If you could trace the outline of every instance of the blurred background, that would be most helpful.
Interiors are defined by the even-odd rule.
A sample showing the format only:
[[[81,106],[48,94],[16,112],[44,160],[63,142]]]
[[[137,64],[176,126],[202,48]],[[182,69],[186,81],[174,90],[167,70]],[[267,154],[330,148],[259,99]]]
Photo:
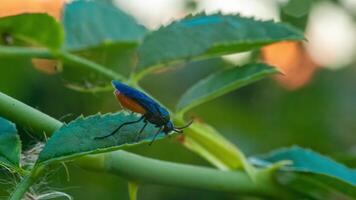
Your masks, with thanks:
[[[147,77],[141,82],[142,86],[168,107],[173,108],[184,91],[200,79],[223,66],[242,64],[257,58],[280,68],[285,74],[266,79],[224,96],[190,111],[189,115],[194,116],[216,127],[224,136],[237,145],[248,155],[264,153],[276,148],[297,145],[309,148],[332,157],[352,167],[356,166],[355,158],[356,150],[356,6],[356,0],[182,0],[129,0],[114,0],[113,4],[132,16],[141,24],[152,30],[191,13],[203,11],[209,12],[235,13],[259,19],[281,21],[296,26],[305,32],[307,40],[303,43],[291,42],[281,42],[266,47],[257,52],[249,52],[196,62],[191,62],[177,66],[171,70],[158,72]],[[81,114],[88,115],[97,113],[114,112],[121,108],[110,93],[82,93],[68,89],[64,86],[62,78],[49,68],[42,69],[32,61],[26,60],[0,59],[0,91],[18,99],[60,120],[69,121]],[[69,164],[69,173],[62,167],[48,176],[49,185],[38,187],[40,192],[55,190],[67,193],[76,199],[87,200],[101,199],[105,200],[116,199],[128,199],[127,182],[121,178],[86,171]],[[160,141],[149,147],[145,145],[128,150],[149,157],[177,162],[210,166],[203,159],[181,146],[174,138]],[[138,199],[244,199],[239,196],[206,191],[166,187],[154,185],[144,185],[139,190]],[[59,19],[65,2],[61,0],[1,0],[0,17],[25,12],[47,12]],[[33,137],[27,130],[20,130],[24,148],[29,148],[35,143]],[[0,196],[4,196],[6,191],[13,183],[1,180]],[[129,71],[122,66],[118,66],[117,71]]]

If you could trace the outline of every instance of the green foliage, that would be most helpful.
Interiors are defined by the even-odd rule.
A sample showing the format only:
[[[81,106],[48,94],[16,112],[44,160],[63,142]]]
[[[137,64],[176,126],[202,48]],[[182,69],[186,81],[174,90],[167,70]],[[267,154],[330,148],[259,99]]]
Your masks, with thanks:
[[[119,126],[124,123],[139,120],[138,116],[133,114],[129,114],[125,112],[118,112],[120,113],[102,115],[98,114],[87,117],[80,117],[57,130],[49,140],[38,158],[38,163],[42,164],[57,161],[61,161],[71,159],[75,157],[91,154],[113,151],[124,147],[144,142],[151,141],[158,128],[149,123],[141,134],[139,134],[140,129],[144,126],[144,122],[128,125],[121,128],[115,135],[101,139],[95,138],[98,137],[108,135]],[[162,132],[158,135],[157,139],[164,137],[164,133]]]
[[[297,27],[303,31],[306,27],[308,21],[309,13],[311,9],[312,5],[315,1],[316,0],[290,0],[286,5],[282,6],[281,11],[281,18],[283,22],[287,22]]]
[[[270,21],[259,21],[251,18],[247,18],[236,15],[223,15],[219,14],[209,15],[200,14],[195,16],[190,16],[182,20],[176,21],[167,26],[162,28],[147,35],[139,48],[139,70],[145,70],[153,67],[167,64],[173,62],[184,60],[199,59],[211,57],[246,51],[258,48],[271,43],[286,40],[300,40],[304,39],[303,34],[293,27],[283,24]]]
[[[237,67],[229,69],[222,70],[216,73],[212,74],[206,78],[201,80],[184,93],[179,102],[177,106],[177,111],[183,113],[188,110],[194,107],[203,103],[211,100],[232,91],[259,80],[265,77],[278,72],[278,70],[265,64],[255,64],[251,63],[241,67]]]
[[[16,170],[20,168],[20,162],[21,144],[20,140],[17,134],[17,130],[15,124],[1,117],[0,118],[0,166],[2,165],[10,169]]]
[[[120,79],[139,90],[138,81],[151,70],[180,61],[195,60],[253,50],[275,42],[289,40],[304,40],[303,33],[286,24],[269,21],[261,21],[236,15],[215,14],[211,15],[200,14],[175,21],[169,25],[147,34],[147,30],[131,17],[109,3],[104,3],[97,1],[75,1],[66,5],[62,20],[64,30],[53,18],[43,14],[24,14],[0,19],[0,32],[2,36],[10,36],[16,39],[15,46],[0,46],[0,57],[25,58],[33,57],[59,59],[63,65],[62,76],[69,87],[82,91],[112,91],[107,86],[111,79]],[[147,176],[147,171],[138,172],[124,167],[112,161],[117,161],[116,154],[90,156],[91,166],[106,172],[115,169],[130,181],[129,190],[131,198],[135,199],[140,176],[145,181],[176,186],[192,186],[196,174],[207,179],[195,183],[206,184],[203,188],[269,197],[286,197],[304,195],[311,198],[326,199],[331,197],[356,198],[355,189],[356,172],[314,152],[296,148],[279,151],[259,158],[261,168],[255,168],[249,163],[241,150],[225,138],[210,124],[195,122],[186,129],[182,141],[183,145],[204,158],[221,170],[235,172],[222,172],[217,170],[153,161],[147,166],[136,156],[121,154],[123,160],[129,162],[131,167],[142,166],[149,171],[162,172],[159,168],[166,169],[161,177],[159,173],[156,177]],[[109,134],[123,123],[138,120],[140,116],[123,112],[102,115],[98,114],[87,117],[80,117],[64,125],[50,117],[0,93],[0,114],[22,125],[38,132],[44,131],[48,134],[54,131],[38,158],[37,163],[17,187],[11,199],[21,199],[26,190],[36,181],[47,164],[54,164],[87,155],[113,151],[135,145],[144,144],[151,141],[158,128],[151,123],[139,134],[144,122],[124,126],[115,135],[101,139],[96,138]],[[240,67],[222,69],[200,80],[183,94],[177,105],[177,113],[171,112],[171,118],[177,125],[184,124],[183,117],[186,111],[204,103],[278,72],[277,69],[261,63],[250,63]],[[14,124],[0,117],[0,163],[9,168],[20,168],[20,160],[21,145]],[[307,14],[303,8],[310,8],[307,0],[300,4],[296,1],[291,1],[282,9],[283,13],[303,21]],[[294,163],[289,166],[283,166],[275,175],[276,162],[290,159]],[[228,179],[242,187],[234,188],[224,182]],[[171,175],[177,168],[184,181]],[[30,44],[46,48],[22,47]],[[165,135],[161,132],[157,137],[162,139]],[[137,71],[132,74],[132,67],[137,67]],[[219,184],[215,185],[214,178],[219,180]],[[62,46],[64,32],[66,38]],[[272,179],[276,175],[278,183]],[[296,193],[290,192],[291,187]],[[28,60],[22,64],[28,65]],[[122,74],[127,75],[128,81]],[[205,173],[198,174],[199,170]]]
[[[292,161],[292,165],[288,166],[282,168],[283,173],[278,174],[278,179],[282,184],[292,188],[300,192],[317,199],[329,199],[333,198],[352,199],[356,198],[356,169],[351,169],[328,158],[310,150],[306,150],[299,147],[293,147],[291,148],[278,150],[266,155],[258,157],[269,163],[273,163],[284,160],[288,160]]]
[[[96,1],[75,1],[66,5],[62,21],[63,21],[66,35],[64,47],[68,50],[74,50],[85,49],[99,46],[104,44],[106,45],[115,43],[116,44],[137,44],[143,37],[147,30],[142,26],[137,24],[133,18],[114,6],[109,4]]]
[[[62,20],[64,24],[65,34],[65,39],[64,48],[69,51],[75,52],[75,54],[93,61],[113,70],[123,73],[127,73],[128,69],[134,65],[135,61],[135,57],[136,47],[147,31],[142,25],[137,24],[133,18],[111,4],[98,1],[75,1],[66,5]],[[92,92],[101,91],[106,91],[111,88],[110,83],[112,77],[104,76],[91,70],[84,66],[79,67],[72,63],[65,63],[62,75],[68,87],[75,90]]]
[[[254,175],[254,171],[253,167],[248,164],[244,155],[241,150],[240,150],[230,142],[223,137],[221,135],[219,132],[209,125],[207,124],[196,122],[189,127],[185,133],[185,136],[183,140],[183,143],[186,147],[200,155],[206,159],[214,165],[223,170],[228,170],[243,169],[247,171],[251,177]]]
[[[0,18],[0,35],[8,35],[14,38],[32,45],[37,45],[46,47],[53,50],[57,50],[61,47],[63,40],[63,30],[60,24],[52,17],[46,14],[22,14],[18,15]]]

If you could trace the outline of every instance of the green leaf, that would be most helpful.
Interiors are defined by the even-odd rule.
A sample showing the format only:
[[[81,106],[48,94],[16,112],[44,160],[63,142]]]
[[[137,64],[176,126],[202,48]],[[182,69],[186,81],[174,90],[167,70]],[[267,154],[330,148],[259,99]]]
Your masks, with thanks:
[[[137,45],[142,39],[147,30],[141,25],[137,24],[134,19],[110,3],[105,3],[98,1],[75,1],[66,5],[62,20],[64,24],[66,34],[65,43],[65,49],[77,55],[97,63],[121,74],[128,74],[136,63],[136,51]],[[79,66],[74,63],[64,63],[62,75],[66,85],[70,88],[78,91],[89,92],[111,91],[111,87],[110,83],[112,78],[99,74],[91,70],[84,66]]]
[[[19,137],[17,134],[17,130],[15,124],[1,117],[0,118],[0,165],[2,165],[10,169],[14,169],[15,170],[20,168],[20,163],[21,143]]]
[[[315,4],[315,0],[289,0],[288,3],[281,7],[281,20],[288,23],[292,24],[292,25],[297,27],[302,30],[305,30],[306,25],[308,21],[309,13],[313,4],[314,2]]]
[[[265,64],[257,63],[248,64],[241,67],[237,67],[223,70],[213,74],[201,80],[184,93],[177,105],[177,110],[182,113],[196,106],[206,102],[230,92],[246,85],[250,84],[263,78],[267,76],[278,72],[278,70]]]
[[[60,24],[52,17],[46,14],[22,14],[18,15],[0,18],[0,35],[4,36],[5,35],[9,36],[32,45],[37,45],[45,47],[56,50],[60,48],[62,44],[64,35],[63,30]]]
[[[70,159],[84,155],[113,151],[125,147],[140,143],[151,141],[154,135],[159,130],[155,126],[149,123],[142,133],[139,134],[140,129],[144,126],[144,122],[127,125],[120,129],[115,135],[101,139],[94,139],[97,137],[108,135],[115,129],[122,124],[126,122],[130,122],[138,120],[140,117],[134,114],[129,114],[125,112],[119,112],[114,114],[108,114],[102,115],[98,114],[90,116],[86,118],[80,117],[57,130],[49,140],[39,156],[38,163],[41,164],[57,161],[61,161]],[[159,139],[164,137],[164,133],[162,132],[156,137]]]
[[[275,23],[271,21],[259,21],[251,18],[247,18],[236,15],[223,15],[219,14],[209,15],[200,14],[195,16],[190,16],[182,20],[174,22],[167,26],[161,28],[146,36],[138,51],[139,55],[139,70],[145,70],[151,67],[158,67],[172,62],[191,59],[195,60],[210,57],[223,55],[251,50],[275,42],[286,40],[303,40],[304,36],[300,31],[288,25],[280,23]]]
[[[356,169],[351,169],[327,157],[321,155],[315,152],[297,147],[293,147],[291,148],[278,150],[266,155],[260,156],[258,158],[264,161],[262,165],[266,165],[283,160],[289,160],[293,162],[293,164],[288,166],[282,167],[282,172],[278,174],[277,178],[280,183],[316,199],[356,199]]]
[[[122,44],[138,44],[141,40],[146,32],[145,27],[136,23],[134,19],[116,7],[108,3],[104,3],[97,1],[75,1],[66,5],[62,21],[63,21],[66,35],[65,42],[65,49],[70,50],[74,50],[85,49],[99,46],[103,44],[121,43]]]
[[[243,153],[236,146],[231,143],[226,139],[216,130],[212,127],[207,124],[202,123],[198,122],[194,122],[192,125],[185,130],[184,138],[182,142],[184,146],[203,157],[212,164],[222,170],[245,169],[250,176],[254,176],[254,168],[247,162],[245,157]]]

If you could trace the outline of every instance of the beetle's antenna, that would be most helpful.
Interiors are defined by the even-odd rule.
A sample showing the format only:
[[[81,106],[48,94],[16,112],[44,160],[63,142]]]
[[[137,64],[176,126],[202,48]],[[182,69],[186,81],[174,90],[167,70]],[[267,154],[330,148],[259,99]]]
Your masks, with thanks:
[[[192,124],[194,120],[193,119],[185,125],[181,127],[174,127],[174,129],[176,129],[180,130],[188,127]]]
[[[178,133],[183,133],[183,130],[175,128],[172,130]]]

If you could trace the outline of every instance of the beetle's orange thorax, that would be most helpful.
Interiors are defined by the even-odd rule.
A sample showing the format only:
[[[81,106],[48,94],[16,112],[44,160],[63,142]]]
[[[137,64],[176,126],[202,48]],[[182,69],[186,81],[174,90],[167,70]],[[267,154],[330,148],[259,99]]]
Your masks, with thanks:
[[[117,90],[115,90],[114,93],[116,97],[120,103],[122,107],[137,113],[144,114],[147,112],[146,109],[145,109],[135,101],[125,96]]]

